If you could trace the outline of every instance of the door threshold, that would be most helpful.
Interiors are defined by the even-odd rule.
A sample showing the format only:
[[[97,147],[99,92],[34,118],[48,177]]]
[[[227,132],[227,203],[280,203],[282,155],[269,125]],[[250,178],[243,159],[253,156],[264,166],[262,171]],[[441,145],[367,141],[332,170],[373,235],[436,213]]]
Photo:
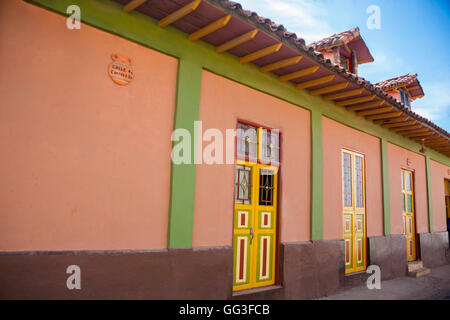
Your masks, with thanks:
[[[345,274],[346,277],[350,277],[351,276],[363,274],[367,273],[367,270],[361,270],[363,271],[359,271],[351,273]]]
[[[281,285],[273,285],[269,286],[261,287],[258,288],[254,288],[238,291],[233,292],[232,297],[236,297],[249,295],[257,293],[264,292],[279,290],[283,288]]]

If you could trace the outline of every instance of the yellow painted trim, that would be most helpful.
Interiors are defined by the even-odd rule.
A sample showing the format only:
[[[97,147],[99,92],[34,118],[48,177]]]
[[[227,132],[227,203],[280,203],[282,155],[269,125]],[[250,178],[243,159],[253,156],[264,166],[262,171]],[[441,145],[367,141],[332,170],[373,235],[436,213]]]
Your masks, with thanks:
[[[172,13],[167,16],[159,21],[158,24],[159,27],[165,27],[170,24],[178,20],[192,12],[197,9],[202,0],[194,0],[188,4]]]
[[[123,7],[123,11],[127,13],[128,13],[134,10],[134,9],[148,1],[149,0],[133,0],[129,2]]]
[[[240,63],[244,64],[258,59],[274,53],[278,52],[282,46],[282,42],[275,44],[265,48],[252,53],[240,58]]]
[[[393,110],[393,107],[386,107],[382,108],[377,108],[369,110],[359,111],[355,112],[360,116],[364,116],[376,114],[379,114],[391,111]]]
[[[344,92],[330,95],[323,96],[324,100],[335,100],[337,99],[349,97],[362,94],[364,90],[362,87],[361,89],[357,89]]]
[[[296,85],[296,88],[299,89],[304,89],[318,85],[326,83],[332,81],[335,77],[334,73],[333,75],[331,75],[320,78],[313,80],[300,83]]]
[[[402,116],[402,112],[393,112],[395,113],[378,114],[379,115],[366,116],[366,119],[371,120],[375,120],[388,119],[400,116],[401,114]]]
[[[216,53],[221,53],[231,49],[250,40],[254,38],[258,32],[258,29],[255,29],[235,38],[224,43],[216,48]]]
[[[260,70],[262,72],[267,72],[285,67],[299,63],[303,56],[298,56],[289,58],[261,67]]]
[[[314,95],[319,95],[336,91],[347,88],[349,84],[349,82],[345,82],[337,84],[334,85],[319,89],[309,91],[310,95],[316,96]]]
[[[283,82],[294,79],[298,78],[315,73],[319,68],[319,66],[312,66],[314,67],[309,67],[292,73],[284,75],[279,77],[279,80]]]
[[[382,106],[385,102],[384,100],[380,100],[380,101],[365,103],[366,104],[361,104],[345,107],[350,111],[357,111],[372,108]]]
[[[189,40],[194,41],[206,36],[216,31],[221,28],[225,27],[231,19],[231,15],[227,15],[208,25],[196,31],[189,35]]]
[[[371,101],[375,99],[376,95],[369,95],[371,96],[366,96],[348,100],[341,101],[336,103],[337,106],[344,106],[351,105],[363,102]]]

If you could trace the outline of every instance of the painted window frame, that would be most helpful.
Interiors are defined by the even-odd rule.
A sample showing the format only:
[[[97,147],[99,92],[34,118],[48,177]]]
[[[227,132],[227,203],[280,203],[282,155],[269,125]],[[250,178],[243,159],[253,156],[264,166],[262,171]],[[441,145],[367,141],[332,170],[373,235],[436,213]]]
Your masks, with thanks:
[[[397,90],[399,90],[401,102],[410,109],[411,107],[411,100],[410,96],[408,92],[405,88],[400,88]]]

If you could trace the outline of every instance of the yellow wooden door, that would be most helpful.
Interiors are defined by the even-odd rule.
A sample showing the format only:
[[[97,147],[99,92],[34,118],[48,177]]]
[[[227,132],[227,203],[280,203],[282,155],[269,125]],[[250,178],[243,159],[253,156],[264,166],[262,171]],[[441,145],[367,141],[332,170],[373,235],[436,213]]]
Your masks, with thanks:
[[[365,156],[348,150],[342,150],[342,158],[343,194],[343,227],[345,255],[345,273],[352,273],[365,270],[367,265],[366,262],[366,226],[365,183]]]
[[[401,174],[402,183],[401,181],[402,191],[402,213],[403,219],[404,233],[406,237],[407,259],[409,261],[413,261],[417,259],[416,246],[416,235],[415,218],[414,197],[413,174],[411,171],[402,169]]]
[[[234,250],[233,269],[233,290],[235,291],[275,284],[276,231],[277,191],[278,170],[276,167],[237,160],[235,171],[235,194],[234,225],[233,246]]]

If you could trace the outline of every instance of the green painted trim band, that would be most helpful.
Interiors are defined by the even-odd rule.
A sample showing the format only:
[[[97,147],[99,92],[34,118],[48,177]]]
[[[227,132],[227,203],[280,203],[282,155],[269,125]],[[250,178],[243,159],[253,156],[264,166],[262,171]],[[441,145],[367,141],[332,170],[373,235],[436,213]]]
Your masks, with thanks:
[[[428,209],[428,213],[429,233],[433,232],[433,217],[432,196],[432,189],[431,174],[430,161],[430,157],[426,155],[426,169],[427,187],[427,191]]]
[[[190,164],[175,164],[171,161],[170,192],[167,243],[168,248],[188,248],[192,247],[195,193],[196,167],[194,160]],[[180,59],[178,66],[177,83],[176,104],[174,118],[174,130],[179,129],[185,129],[189,131],[191,138],[195,137],[195,131],[194,122],[199,120],[199,112],[202,69],[200,65],[191,62],[190,60]],[[191,143],[191,159],[194,159],[195,151],[195,143]],[[173,142],[176,144],[181,142]]]
[[[322,114],[315,110],[311,110],[311,188],[311,240],[323,240],[323,157],[322,134]]]
[[[382,182],[382,188],[383,210],[383,221],[384,235],[389,235],[391,231],[390,218],[390,195],[389,172],[388,149],[387,142],[385,139],[381,139],[381,148]]]

